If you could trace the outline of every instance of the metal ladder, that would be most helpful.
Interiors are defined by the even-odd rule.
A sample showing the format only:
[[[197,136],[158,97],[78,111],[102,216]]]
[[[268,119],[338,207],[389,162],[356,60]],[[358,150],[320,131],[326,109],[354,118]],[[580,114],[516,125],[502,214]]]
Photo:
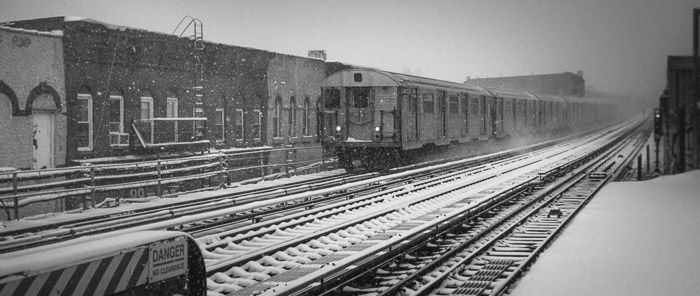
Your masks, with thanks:
[[[184,22],[189,21],[180,32],[178,36],[182,37],[189,28],[192,27],[193,34],[188,36],[192,38],[193,42],[193,64],[194,84],[192,89],[195,96],[195,108],[193,113],[193,117],[203,117],[196,114],[201,111],[203,116],[203,108],[204,104],[203,99],[204,94],[203,85],[204,72],[203,53],[205,48],[203,38],[203,25],[200,19],[189,16],[184,16],[173,32],[174,35]],[[194,126],[195,138],[204,138],[205,128],[203,121],[196,121]]]

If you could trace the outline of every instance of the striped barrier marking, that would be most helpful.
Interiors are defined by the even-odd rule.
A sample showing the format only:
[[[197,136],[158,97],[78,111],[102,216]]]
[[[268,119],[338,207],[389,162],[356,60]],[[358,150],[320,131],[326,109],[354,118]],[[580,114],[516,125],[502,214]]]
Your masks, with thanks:
[[[20,295],[31,296],[58,295],[108,295],[123,291],[133,287],[142,285],[148,282],[148,275],[149,255],[148,248],[141,247],[135,250],[96,260],[20,279],[6,281],[0,280],[0,296]]]

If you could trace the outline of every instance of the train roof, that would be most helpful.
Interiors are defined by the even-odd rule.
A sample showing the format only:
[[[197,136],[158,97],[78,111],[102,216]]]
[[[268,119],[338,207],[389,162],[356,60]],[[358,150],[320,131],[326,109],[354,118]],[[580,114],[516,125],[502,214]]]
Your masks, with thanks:
[[[353,85],[378,86],[397,86],[404,87],[419,86],[438,87],[483,94],[488,94],[487,90],[482,87],[474,85],[453,82],[411,75],[392,72],[369,68],[353,68],[351,69],[345,69],[334,73],[327,77],[322,86],[327,87],[338,85],[349,85],[344,82],[353,82]],[[355,73],[363,74],[362,82],[357,82],[353,80]]]
[[[371,68],[351,68],[338,71],[328,76],[322,84],[322,87],[328,87],[342,85],[365,86],[420,87],[438,87],[477,94],[502,98],[504,97],[511,98],[538,101],[572,103],[577,102],[599,104],[615,104],[604,100],[595,99],[584,97],[566,97],[555,95],[537,95],[523,91],[492,88],[488,88],[466,83],[459,83],[387,71]],[[363,75],[360,81],[355,81],[354,75],[358,73]]]

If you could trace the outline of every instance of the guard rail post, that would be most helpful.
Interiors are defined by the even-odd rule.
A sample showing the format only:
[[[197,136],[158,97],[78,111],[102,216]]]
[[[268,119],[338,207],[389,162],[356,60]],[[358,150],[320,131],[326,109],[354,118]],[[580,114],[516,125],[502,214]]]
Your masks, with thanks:
[[[17,193],[18,193],[18,181],[17,172],[13,172],[12,182],[13,190],[13,200],[14,204],[13,208],[16,221],[17,220],[19,220],[19,209]],[[9,221],[10,217],[8,217]]]
[[[264,157],[263,152],[260,152],[259,162],[260,166],[260,177],[263,178],[264,178],[265,174],[264,169]]]
[[[637,180],[640,181],[642,180],[642,157],[640,153],[637,158]]]
[[[219,165],[219,172],[218,176],[219,180],[219,188],[225,188],[225,167],[222,158],[221,154],[220,156],[216,157],[218,158]]]
[[[161,161],[159,158],[157,161],[157,196],[160,198],[162,198],[162,174]]]

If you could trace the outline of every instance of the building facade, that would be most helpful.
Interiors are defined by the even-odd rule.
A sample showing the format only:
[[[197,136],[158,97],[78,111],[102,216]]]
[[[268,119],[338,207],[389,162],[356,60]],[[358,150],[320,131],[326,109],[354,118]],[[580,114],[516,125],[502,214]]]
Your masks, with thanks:
[[[65,90],[62,34],[60,31],[46,32],[0,27],[0,167],[6,167],[28,169],[38,169],[64,165],[66,157],[67,113]]]
[[[255,49],[202,41],[198,44],[189,38],[108,24],[89,19],[69,17],[54,17],[19,21],[2,24],[26,31],[55,32],[59,59],[45,62],[62,68],[58,90],[62,93],[64,124],[63,156],[59,165],[76,160],[118,156],[139,153],[151,153],[173,148],[189,151],[203,149],[203,143],[216,148],[255,147],[268,145],[285,149],[294,146],[297,159],[319,159],[321,155],[316,130],[316,105],[320,95],[320,84],[330,72],[347,66],[337,63],[327,63],[322,59],[293,56]],[[3,59],[11,66],[15,62]],[[20,77],[15,72],[7,76]]]

